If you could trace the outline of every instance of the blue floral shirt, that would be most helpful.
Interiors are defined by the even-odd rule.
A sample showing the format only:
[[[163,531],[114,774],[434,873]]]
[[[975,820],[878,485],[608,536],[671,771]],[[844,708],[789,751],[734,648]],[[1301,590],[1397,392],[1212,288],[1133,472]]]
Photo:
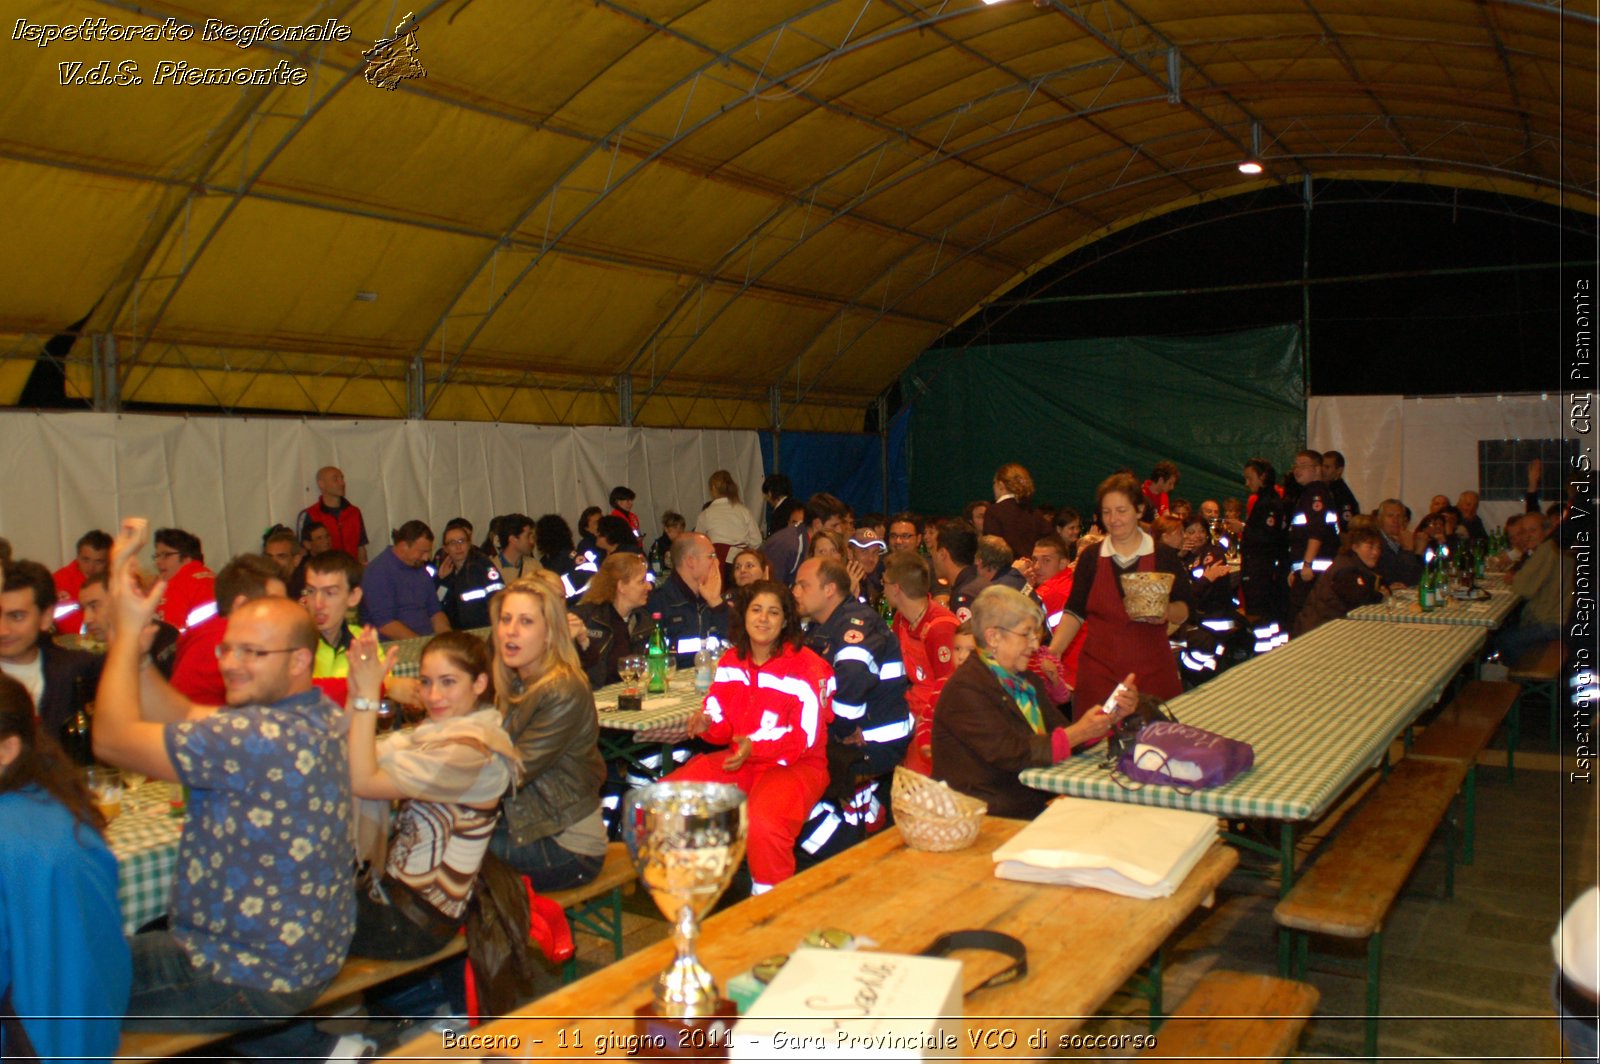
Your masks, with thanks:
[[[327,983],[345,960],[354,927],[353,853],[347,732],[339,709],[315,688],[269,705],[226,708],[202,720],[166,725],[166,745],[181,782],[190,788],[189,820],[179,847],[170,913],[171,930],[194,964],[222,983],[285,993]]]

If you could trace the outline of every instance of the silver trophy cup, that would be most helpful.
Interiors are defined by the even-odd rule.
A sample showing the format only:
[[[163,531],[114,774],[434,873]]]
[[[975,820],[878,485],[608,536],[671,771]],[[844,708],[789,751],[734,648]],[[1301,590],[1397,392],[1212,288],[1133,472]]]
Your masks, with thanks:
[[[663,1017],[694,1018],[716,1015],[723,1000],[713,978],[693,953],[700,920],[725,890],[744,857],[747,829],[745,794],[733,785],[698,782],[657,783],[628,793],[622,820],[624,839],[642,882],[661,911],[673,923],[677,955],[672,965],[658,975],[654,989],[654,1012]]]

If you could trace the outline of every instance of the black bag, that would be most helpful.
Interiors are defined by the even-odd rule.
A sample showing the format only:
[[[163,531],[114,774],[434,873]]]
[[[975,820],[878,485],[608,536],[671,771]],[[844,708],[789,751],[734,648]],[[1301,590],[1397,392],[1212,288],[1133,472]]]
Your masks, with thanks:
[[[504,1015],[515,1009],[518,998],[531,995],[539,968],[529,944],[529,906],[527,890],[519,874],[489,851],[485,855],[467,911],[467,952],[479,989],[479,1010],[482,1015]]]
[[[1152,696],[1141,694],[1135,711],[1119,723],[1106,737],[1106,751],[1104,763],[1107,767],[1117,764],[1125,752],[1131,752],[1140,731],[1147,725],[1158,721],[1177,722],[1177,718],[1172,714],[1164,702]]]

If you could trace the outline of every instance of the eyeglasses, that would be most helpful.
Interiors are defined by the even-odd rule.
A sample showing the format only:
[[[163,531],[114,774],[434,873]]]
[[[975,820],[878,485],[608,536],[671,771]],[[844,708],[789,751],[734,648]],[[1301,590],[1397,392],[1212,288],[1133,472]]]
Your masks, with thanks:
[[[154,557],[157,561],[172,557],[178,556],[179,552],[169,549],[165,550],[157,549],[154,553]]]
[[[255,662],[266,656],[275,654],[292,653],[296,648],[270,649],[263,649],[246,645],[237,645],[224,642],[218,644],[215,648],[215,656],[219,662],[231,655],[237,656],[240,660],[248,662]]]
[[[444,541],[444,547],[459,547],[468,545],[469,540],[465,539],[460,539],[448,540],[448,539]]]
[[[1037,644],[1042,642],[1041,636],[1037,628],[1024,631],[1018,631],[1010,629],[1002,629],[1000,630],[1022,638],[1026,641]]]

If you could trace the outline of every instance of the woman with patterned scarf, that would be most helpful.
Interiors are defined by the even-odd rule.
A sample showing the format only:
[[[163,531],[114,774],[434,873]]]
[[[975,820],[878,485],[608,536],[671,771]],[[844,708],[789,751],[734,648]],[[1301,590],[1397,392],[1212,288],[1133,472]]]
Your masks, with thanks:
[[[357,800],[358,856],[367,864],[357,891],[357,926],[351,954],[384,959],[412,959],[432,954],[459,932],[498,817],[500,800],[521,773],[520,760],[493,704],[490,654],[482,640],[465,632],[446,632],[431,639],[421,654],[419,690],[429,718],[415,729],[375,739],[376,709],[385,670],[378,657],[375,633],[369,627],[350,648],[351,764],[353,793]],[[389,819],[391,801],[403,798],[391,833]]]
[[[1138,706],[1134,675],[1128,675],[1114,707],[1095,706],[1070,725],[1052,701],[1041,678],[1026,671],[1031,653],[1040,646],[1043,619],[1036,603],[1008,586],[989,586],[973,602],[971,623],[980,648],[947,681],[935,706],[932,733],[933,777],[949,784],[953,789],[987,802],[990,815],[1030,819],[1040,813],[1051,796],[1023,785],[1017,778],[1022,769],[1052,765],[1098,740]]]

